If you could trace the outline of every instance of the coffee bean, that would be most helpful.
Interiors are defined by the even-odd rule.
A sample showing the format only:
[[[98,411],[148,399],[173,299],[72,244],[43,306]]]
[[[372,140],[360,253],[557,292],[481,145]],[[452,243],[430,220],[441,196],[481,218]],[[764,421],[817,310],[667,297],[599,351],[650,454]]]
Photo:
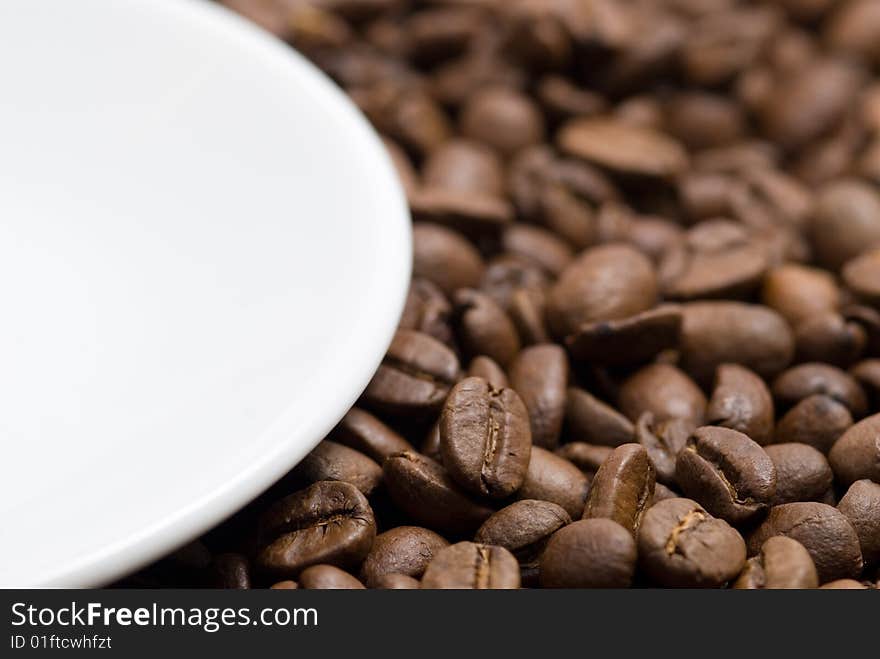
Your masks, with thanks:
[[[474,140],[485,144],[508,156],[524,147],[542,142],[544,135],[544,123],[539,109],[532,100],[515,90],[496,87],[482,90],[470,98],[462,110],[460,123],[462,134]]]
[[[682,317],[680,311],[672,306],[666,305],[622,319],[595,322],[582,325],[578,330],[566,338],[565,343],[574,359],[584,363],[599,364],[610,366],[628,366],[648,362],[663,351],[678,346]]]
[[[657,422],[651,412],[645,412],[639,419],[636,425],[636,440],[646,451],[654,467],[657,480],[670,485],[675,484],[676,461],[679,453],[685,447],[688,438],[695,429],[695,424],[687,419],[670,419]]]
[[[486,267],[477,249],[457,232],[435,224],[425,223],[416,223],[413,227],[413,239],[414,251],[413,272],[415,276],[425,278],[439,287],[447,296],[452,295],[458,288],[478,286]]]
[[[501,196],[503,192],[504,182],[502,163],[494,152],[482,144],[466,140],[454,139],[443,144],[430,153],[422,167],[425,186],[465,193]]]
[[[571,462],[584,472],[594,474],[614,450],[612,447],[608,446],[588,444],[584,442],[570,442],[559,447],[554,453],[559,456]]]
[[[416,522],[441,532],[453,534],[465,534],[473,531],[492,514],[492,510],[471,499],[461,491],[441,465],[428,457],[412,452],[404,452],[387,457],[382,468],[386,486],[394,504]]]
[[[417,226],[430,225],[444,227],[476,240],[496,237],[513,219],[513,207],[504,199],[487,195],[466,193],[433,187],[421,187],[409,193],[408,198],[411,212]],[[443,273],[437,260],[440,256],[450,256],[468,269],[461,273],[472,278],[475,262],[472,253],[452,255],[445,251],[455,246],[447,234],[444,242],[429,243],[426,249],[415,254],[424,258],[416,262],[415,272],[429,278],[434,277],[434,281],[448,294],[453,293],[449,288],[450,284],[463,277],[454,275],[451,283],[449,274]],[[415,237],[417,241],[425,242],[425,231],[421,230]]]
[[[246,590],[251,589],[251,577],[250,564],[245,556],[235,553],[224,553],[214,557],[210,567],[214,588]]]
[[[809,363],[795,366],[779,375],[773,383],[772,388],[773,395],[782,406],[788,407],[813,394],[822,394],[830,397],[847,406],[854,417],[859,418],[867,412],[867,401],[865,393],[855,379],[844,371],[826,364]]]
[[[832,485],[833,477],[831,467],[823,454],[811,446],[800,443],[782,443],[765,447],[765,451],[772,461],[776,469],[777,477],[776,493],[773,499],[773,505],[802,501],[820,501]]]
[[[838,509],[845,515],[852,525],[858,536],[864,561],[867,568],[880,562],[880,484],[866,479],[854,481],[838,504]]]
[[[525,481],[515,496],[519,499],[534,499],[556,503],[564,509],[572,519],[578,519],[582,516],[589,486],[588,478],[572,463],[540,447],[533,446]]]
[[[706,426],[694,431],[683,450],[678,455],[676,463],[676,481],[685,493],[699,502],[712,514],[734,524],[745,522],[767,509],[775,497],[777,476],[773,461],[759,445],[740,432],[725,428]]]
[[[811,228],[812,245],[817,257],[822,264],[830,269],[836,270],[868,248],[880,245],[880,193],[866,183],[853,179],[835,181],[823,187],[818,193]]]
[[[308,566],[326,563],[341,567],[355,567],[365,557],[372,545],[376,532],[376,525],[372,509],[366,499],[353,485],[338,481],[320,481],[307,488],[282,499],[270,507],[260,520],[260,534],[263,546],[258,555],[258,564],[263,570],[281,577],[295,577]]]
[[[589,519],[572,523],[555,532],[550,538],[539,560],[540,584],[547,588],[624,588],[631,584],[635,570],[637,553],[635,543],[631,535],[620,525],[608,519]]]
[[[653,465],[646,450],[638,444],[624,444],[613,451],[599,468],[591,484],[582,519],[605,518],[615,521],[636,537],[644,514],[652,504],[655,484],[655,473]]]
[[[382,589],[397,590],[399,589],[406,590],[420,589],[421,585],[417,579],[403,574],[387,574],[378,578],[374,583],[372,587],[376,589]]]
[[[780,443],[798,442],[809,445],[826,455],[838,439],[854,422],[847,407],[825,395],[816,394],[803,399],[781,418],[776,428],[774,441]]]
[[[440,449],[444,465],[453,479],[462,487],[473,494],[495,498],[504,498],[511,495],[522,485],[528,467],[531,445],[531,435],[528,412],[517,394],[511,389],[496,389],[480,378],[466,378],[457,384],[449,393],[440,421]]]
[[[735,578],[740,572],[746,561],[746,546],[740,534],[724,521],[713,517],[694,501],[682,498],[673,498],[658,502],[645,513],[638,535],[639,564],[651,580],[661,586],[694,588],[717,587]]]
[[[847,429],[830,450],[828,457],[838,483],[844,486],[848,486],[857,480],[865,478],[880,482],[880,414],[875,414],[866,418]]]
[[[551,342],[550,336],[545,321],[546,295],[543,290],[532,288],[522,288],[513,292],[510,298],[508,312],[521,338],[524,345],[532,345]]]
[[[398,328],[414,330],[427,334],[448,345],[453,345],[453,336],[451,324],[452,306],[447,298],[439,288],[429,280],[422,278],[417,278],[412,281]]]
[[[836,366],[844,367],[848,366],[860,358],[867,347],[868,335],[864,328],[855,321],[848,320],[839,313],[831,312],[812,317],[800,323],[795,330],[796,356],[798,361],[808,362],[823,361]]]
[[[511,552],[519,561],[522,573],[527,576],[536,571],[538,567],[538,558],[543,550],[549,537],[556,531],[571,522],[571,518],[563,508],[551,502],[535,500],[522,500],[513,503],[495,513],[480,527],[475,536],[475,541],[483,544],[500,546]]]
[[[825,313],[835,311],[840,305],[840,292],[833,276],[824,270],[799,264],[783,264],[772,269],[765,278],[762,293],[762,301],[780,314],[794,326],[810,318]]]
[[[516,329],[508,316],[490,296],[472,289],[460,289],[453,296],[454,313],[457,337],[463,352],[468,356],[487,355],[503,366],[507,366],[520,350],[520,341]]]
[[[504,230],[501,246],[506,252],[520,256],[533,262],[551,275],[556,276],[566,268],[574,256],[571,248],[562,240],[549,231],[524,224],[514,224]]]
[[[880,299],[880,286],[878,282],[880,278],[880,250],[874,249],[866,252],[846,262],[842,271],[843,280],[849,289],[855,293],[857,297],[869,304],[876,304]]]
[[[809,589],[819,587],[818,575],[812,559],[806,549],[798,542],[786,536],[774,536],[765,541],[758,555],[749,559],[743,571],[732,587],[739,589]]]
[[[708,424],[726,427],[744,433],[760,445],[768,444],[772,440],[774,427],[774,408],[772,396],[763,380],[749,369],[736,364],[722,364],[716,370],[713,392],[707,408],[705,417]]]
[[[433,589],[514,589],[520,587],[520,578],[519,567],[515,557],[507,550],[501,547],[469,542],[460,542],[439,551],[428,565],[421,583],[422,588]]]
[[[521,351],[511,365],[509,371],[511,387],[518,393],[526,407],[531,426],[532,442],[538,447],[553,448],[557,445],[562,427],[566,403],[566,393],[569,371],[568,361],[563,349],[553,344],[543,344],[529,347]]]
[[[833,507],[822,503],[810,502],[797,502],[772,507],[765,519],[748,538],[749,554],[757,554],[766,540],[775,536],[786,536],[798,541],[807,549],[817,569],[820,583],[842,578],[859,576],[863,566],[858,537],[852,525],[843,514]]]
[[[689,421],[696,425],[702,425],[707,403],[704,394],[694,382],[681,370],[671,365],[659,363],[645,366],[630,377],[621,385],[618,397],[619,408],[631,421],[636,421],[646,412],[651,412],[658,421],[677,418]]]
[[[303,459],[291,473],[294,477],[308,483],[319,481],[342,481],[352,484],[366,496],[370,496],[382,480],[382,471],[380,466],[366,455],[348,447],[325,439]]]
[[[468,377],[479,377],[485,380],[493,387],[497,389],[501,389],[509,386],[507,377],[501,366],[490,357],[483,355],[478,355],[472,359],[468,368]]]
[[[870,587],[861,582],[851,579],[839,579],[823,584],[819,589],[825,589],[834,590],[838,589],[843,590],[865,590]]]
[[[612,170],[629,174],[658,177],[672,177],[683,172],[687,165],[687,155],[682,146],[669,136],[644,128],[639,128],[621,121],[607,118],[577,118],[564,125],[556,137],[561,151],[587,160]]]
[[[673,498],[680,498],[680,494],[674,491],[665,485],[659,482],[658,481],[655,485],[654,495],[650,504],[651,507],[662,501]]]
[[[653,306],[657,297],[657,282],[653,266],[647,258],[633,248],[623,245],[607,245],[588,249],[575,259],[560,275],[555,285],[551,288],[547,308],[549,326],[556,337],[563,338],[580,330],[582,325],[596,322],[622,319],[647,310]]]
[[[289,580],[283,580],[272,585],[269,589],[282,590],[288,590],[299,589],[299,585],[295,581]]]
[[[299,578],[299,587],[305,589],[340,590],[364,589],[364,585],[355,577],[333,565],[321,564],[309,567],[302,571]]]
[[[682,305],[683,319],[680,349],[681,353],[681,367],[699,382],[708,382],[719,365],[725,363],[739,363],[765,378],[775,376],[789,364],[793,356],[794,346],[792,333],[782,317],[767,307],[720,301],[716,302],[694,302]]]
[[[399,526],[377,535],[370,551],[364,559],[360,572],[361,579],[371,589],[381,578],[390,574],[398,574],[416,578],[420,578],[428,564],[434,555],[449,544],[444,538],[428,529],[414,526]]]
[[[439,419],[431,428],[425,438],[421,446],[421,454],[437,462],[442,462],[442,457],[440,451],[440,440]]]
[[[417,416],[439,411],[452,385],[458,377],[459,363],[455,353],[446,346],[430,336],[410,330],[398,330],[381,365],[362,395],[362,399],[365,405],[387,414]]]
[[[875,63],[880,62],[880,9],[875,2],[868,0],[854,0],[840,4],[835,3],[834,11],[828,19],[824,27],[824,36],[826,41],[834,51],[857,55]]]
[[[609,405],[601,401],[582,389],[572,387],[567,389],[565,415],[565,433],[567,437],[590,443],[613,447],[633,441],[634,429],[632,422]]]
[[[490,261],[481,282],[480,289],[491,297],[504,309],[509,309],[514,294],[522,289],[531,290],[543,290],[548,284],[548,275],[539,267],[533,263],[518,256],[507,254],[501,254]]]
[[[413,450],[412,445],[397,433],[368,412],[355,407],[350,409],[332,432],[330,436],[333,440],[363,453],[380,463],[389,455],[403,451]]]

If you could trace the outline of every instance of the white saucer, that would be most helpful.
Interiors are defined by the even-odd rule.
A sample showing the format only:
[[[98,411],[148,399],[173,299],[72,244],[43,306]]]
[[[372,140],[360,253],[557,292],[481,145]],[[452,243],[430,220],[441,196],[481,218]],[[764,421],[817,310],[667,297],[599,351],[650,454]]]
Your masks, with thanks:
[[[408,212],[382,145],[350,103],[320,73],[291,50],[218,6],[195,0],[4,0],[0,5],[0,522],[0,585],[85,586],[107,583],[205,531],[252,498],[290,468],[337,422],[368,382],[392,336],[408,285],[411,245]]]

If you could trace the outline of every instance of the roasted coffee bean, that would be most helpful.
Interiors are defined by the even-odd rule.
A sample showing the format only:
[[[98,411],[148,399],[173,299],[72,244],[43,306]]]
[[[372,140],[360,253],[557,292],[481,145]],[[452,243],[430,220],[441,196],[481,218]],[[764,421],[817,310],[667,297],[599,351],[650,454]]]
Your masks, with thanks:
[[[625,588],[631,584],[635,571],[637,555],[636,544],[629,532],[618,524],[608,519],[589,519],[572,523],[555,532],[550,538],[539,560],[540,584],[547,588]]]
[[[624,444],[613,451],[600,467],[592,480],[582,519],[605,518],[613,520],[629,531],[635,539],[645,511],[652,505],[655,482],[655,473],[653,465],[646,450],[638,444]]]
[[[319,481],[343,481],[353,485],[366,496],[370,496],[382,480],[382,468],[374,461],[362,453],[343,445],[325,439],[303,459],[292,472],[293,477],[308,483]]]
[[[515,327],[507,314],[492,298],[485,294],[473,289],[460,289],[454,294],[453,299],[456,334],[462,350],[466,356],[486,355],[504,366],[508,365],[520,350],[520,341]]]
[[[231,553],[224,553],[214,557],[210,569],[214,588],[227,589],[247,590],[251,588],[251,574],[250,565],[247,558],[241,554]]]
[[[442,457],[440,451],[440,440],[439,419],[431,428],[425,438],[421,446],[421,453],[426,456],[437,462],[442,462]]]
[[[482,280],[480,289],[491,297],[504,309],[510,309],[513,295],[522,290],[544,290],[548,285],[549,279],[547,274],[539,267],[533,263],[516,255],[506,254],[501,254],[490,261]]]
[[[399,324],[399,328],[414,330],[427,334],[448,345],[453,344],[453,336],[451,324],[452,310],[452,305],[442,291],[429,280],[422,278],[417,278],[412,281],[402,316]]]
[[[463,193],[502,196],[504,187],[504,176],[502,163],[496,154],[489,148],[482,144],[466,140],[455,139],[445,143],[430,153],[422,167],[424,185]]]
[[[569,369],[567,357],[563,349],[553,344],[544,344],[527,347],[521,351],[509,368],[510,385],[518,393],[528,412],[531,428],[532,441],[537,447],[554,448],[558,443],[565,412]]]
[[[531,434],[528,411],[514,390],[506,388],[496,389],[482,378],[465,378],[452,389],[446,401],[440,421],[440,450],[444,465],[453,479],[462,487],[473,494],[495,498],[509,497],[522,485],[528,467],[531,447]]]
[[[736,364],[721,364],[716,371],[712,395],[705,414],[705,419],[708,424],[726,427],[744,433],[760,445],[766,445],[772,440],[774,428],[774,406],[771,394],[763,380],[749,369]]]
[[[762,377],[773,377],[787,367],[793,357],[794,345],[791,330],[781,316],[767,307],[731,302],[695,302],[682,305],[683,319],[680,349],[681,353],[681,367],[699,382],[708,382],[721,363],[738,363],[752,370]]]
[[[862,326],[853,320],[847,320],[842,314],[831,312],[812,317],[801,322],[795,330],[796,360],[804,362],[823,361],[836,366],[843,367],[849,366],[863,355],[868,343],[868,334]]]
[[[485,144],[508,156],[525,147],[542,142],[544,135],[544,121],[539,109],[531,99],[513,89],[496,87],[482,90],[470,98],[462,110],[460,123],[462,132],[466,137]]]
[[[270,507],[260,520],[260,534],[263,546],[258,555],[258,565],[267,572],[282,577],[295,577],[308,566],[326,563],[345,568],[357,566],[370,550],[376,533],[376,525],[372,509],[366,499],[353,485],[338,481],[320,481],[307,488],[282,499]]]
[[[757,554],[766,540],[772,537],[782,535],[796,540],[806,548],[813,560],[821,583],[840,578],[854,577],[860,575],[863,565],[858,536],[852,525],[845,516],[832,506],[815,502],[796,502],[773,507],[765,519],[748,538],[749,554]]]
[[[572,519],[578,519],[582,516],[589,487],[589,480],[574,464],[546,450],[533,446],[525,480],[516,495],[517,499],[535,499],[554,503],[562,507]]]
[[[670,485],[675,484],[676,463],[679,452],[683,450],[691,434],[695,429],[695,425],[692,421],[685,419],[670,419],[657,422],[651,412],[645,412],[639,419],[636,425],[636,440],[646,451],[654,467],[657,480]]]
[[[588,444],[584,442],[570,442],[559,447],[555,452],[555,454],[571,462],[575,465],[582,471],[586,473],[594,474],[614,450],[613,448],[609,446]]]
[[[460,234],[450,229],[435,224],[425,223],[416,223],[413,227],[413,239],[414,251],[413,272],[415,276],[425,278],[439,287],[447,296],[452,295],[458,288],[479,286],[485,270],[485,265],[477,249]]]
[[[552,502],[535,500],[524,500],[515,502],[493,514],[480,528],[475,535],[475,542],[484,544],[501,546],[511,552],[518,559],[523,574],[529,574],[537,570],[538,559],[550,536],[565,525],[571,523],[571,519],[564,509]]]
[[[302,571],[299,578],[299,587],[305,589],[341,590],[364,589],[364,585],[352,575],[332,565],[322,564],[309,567]]]
[[[295,581],[289,580],[283,580],[272,585],[269,589],[282,590],[286,590],[299,589],[299,585]]]
[[[514,224],[504,230],[502,238],[502,248],[508,253],[520,256],[525,259],[531,261],[553,276],[558,276],[567,266],[573,258],[572,249],[562,240],[547,230],[525,224]]]
[[[774,441],[778,443],[800,442],[811,446],[826,455],[838,439],[853,423],[852,415],[846,406],[825,395],[816,394],[803,399],[781,418],[775,430]]]
[[[773,505],[802,501],[820,501],[832,485],[833,477],[831,467],[823,454],[811,446],[801,443],[782,443],[764,447],[765,451],[772,461],[776,469],[777,477],[776,493],[773,499]]]
[[[835,51],[860,56],[875,63],[880,62],[880,7],[871,0],[853,0],[843,3],[835,3],[834,11],[825,24],[824,35],[826,41]]]
[[[364,404],[381,412],[393,415],[406,415],[417,416],[439,411],[449,391],[459,375],[459,364],[456,354],[446,346],[430,336],[410,330],[398,330],[381,365],[362,395]]]
[[[680,494],[672,490],[664,484],[657,482],[655,485],[654,495],[650,504],[651,507],[662,501],[673,498],[680,498]]]
[[[712,514],[734,524],[741,524],[767,509],[775,496],[777,476],[773,461],[759,445],[740,432],[726,428],[708,426],[696,429],[687,442],[685,448],[679,452],[676,463],[676,481],[684,493],[699,502]]]
[[[679,418],[689,421],[696,425],[702,425],[707,404],[705,396],[698,386],[683,372],[674,366],[660,363],[646,366],[635,373],[621,385],[618,397],[619,408],[629,419],[635,422],[646,412],[652,413],[655,419],[660,421]]]
[[[833,276],[824,270],[803,265],[789,263],[773,268],[767,275],[763,283],[762,299],[765,304],[778,312],[794,326],[814,316],[837,310],[841,300],[840,292]]]
[[[798,542],[786,536],[774,536],[765,541],[758,554],[747,561],[745,568],[733,585],[735,589],[809,589],[819,587],[818,575],[812,559],[806,549]]]
[[[400,574],[419,579],[435,554],[450,544],[444,538],[429,529],[412,526],[399,526],[377,535],[372,547],[363,562],[360,572],[361,579],[371,589],[383,577],[390,574]]]
[[[445,227],[459,232],[463,235],[475,240],[496,237],[513,218],[513,207],[503,199],[492,196],[457,192],[434,187],[422,187],[408,193],[408,201],[413,218],[418,225],[427,224]],[[431,274],[438,279],[438,285],[442,285],[445,275],[441,272],[437,272],[436,264],[428,263],[432,267]],[[452,245],[448,242],[441,246],[447,248]],[[439,252],[427,256],[438,257]],[[419,236],[423,237],[424,231]]]
[[[865,359],[852,366],[848,371],[862,387],[869,399],[869,409],[875,409],[880,407],[880,359]]]
[[[880,250],[872,249],[848,261],[844,266],[842,272],[843,279],[848,288],[861,300],[869,304],[876,305],[880,300]]]
[[[407,590],[419,589],[421,586],[420,581],[412,577],[401,574],[387,574],[378,578],[371,587],[376,589],[399,590]]]
[[[524,345],[533,345],[543,343],[549,343],[551,339],[545,322],[546,294],[542,289],[522,288],[514,291],[510,298],[508,312]]]
[[[561,274],[549,294],[547,312],[550,329],[560,339],[577,332],[583,324],[622,319],[647,310],[653,306],[657,298],[657,282],[653,266],[648,258],[629,246],[621,245],[608,245],[588,249],[575,259]]]
[[[834,181],[823,187],[818,193],[811,228],[812,248],[821,263],[830,269],[836,270],[868,248],[880,245],[880,192],[866,183],[854,179]]]
[[[741,572],[746,560],[746,549],[744,541],[737,531],[724,521],[710,516],[697,502],[684,498],[673,498],[658,502],[645,513],[638,537],[639,564],[649,578],[660,586],[694,588],[717,587],[733,579]]]
[[[829,461],[839,485],[848,486],[857,480],[867,478],[880,483],[880,414],[875,414],[866,418],[847,429],[832,447],[829,453]]]
[[[565,414],[565,433],[570,439],[613,447],[633,441],[634,435],[633,423],[618,411],[582,389],[572,387],[567,390]]]
[[[387,457],[383,467],[385,484],[394,504],[414,521],[436,530],[452,534],[464,534],[472,532],[492,514],[492,510],[470,498],[460,490],[442,466],[426,456],[411,452],[405,452]]]
[[[619,320],[599,321],[582,325],[577,331],[566,338],[565,343],[574,359],[586,363],[613,366],[631,366],[649,361],[663,351],[677,347],[681,328],[682,316],[678,309],[670,305],[666,305]]]
[[[384,458],[394,453],[413,450],[413,446],[397,433],[368,412],[355,407],[350,409],[332,432],[330,436],[333,440],[357,450],[367,455],[381,464]]]
[[[473,377],[479,377],[485,380],[495,389],[501,389],[509,386],[507,377],[501,366],[490,357],[483,355],[478,355],[472,359],[468,368],[468,376]]]
[[[837,507],[848,519],[858,535],[865,566],[870,567],[880,562],[880,484],[870,480],[863,479],[854,482],[840,501]]]
[[[871,587],[864,583],[853,579],[839,579],[823,584],[819,589],[837,590],[835,589],[846,590],[865,590]]]
[[[520,571],[516,558],[507,550],[501,547],[470,542],[460,542],[439,551],[429,563],[421,582],[422,588],[431,589],[514,589],[520,587]]]
[[[773,383],[772,388],[773,395],[782,406],[788,407],[813,394],[822,394],[830,397],[847,406],[854,417],[859,418],[867,412],[867,401],[865,393],[853,377],[840,369],[826,364],[809,363],[796,366],[780,374]]]

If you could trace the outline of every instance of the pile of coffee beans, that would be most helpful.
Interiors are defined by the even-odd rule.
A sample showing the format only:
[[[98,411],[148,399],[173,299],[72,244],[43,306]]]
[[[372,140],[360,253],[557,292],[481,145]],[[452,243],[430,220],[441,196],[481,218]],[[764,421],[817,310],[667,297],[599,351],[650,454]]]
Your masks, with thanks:
[[[414,275],[399,329],[381,366],[356,406],[311,454],[259,500],[205,537],[123,583],[294,588],[726,587],[739,588],[874,588],[880,577],[880,2],[874,0],[221,0],[300,50],[343,87],[383,136],[411,205],[414,234]]]

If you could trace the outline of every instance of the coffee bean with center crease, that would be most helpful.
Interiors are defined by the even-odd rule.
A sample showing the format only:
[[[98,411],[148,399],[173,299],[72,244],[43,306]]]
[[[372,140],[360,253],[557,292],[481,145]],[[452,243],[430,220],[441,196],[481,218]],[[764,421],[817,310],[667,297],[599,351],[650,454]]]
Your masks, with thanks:
[[[797,541],[785,536],[774,536],[765,541],[758,555],[750,558],[733,587],[737,589],[808,589],[817,588],[819,584],[817,571],[812,559],[806,549]]]
[[[572,519],[578,519],[582,516],[589,487],[589,480],[574,464],[540,447],[533,446],[526,476],[522,486],[515,495],[517,499],[536,499],[555,503],[564,508]]]
[[[564,350],[557,345],[551,344],[544,344],[529,347],[521,351],[510,367],[509,372],[511,387],[518,393],[526,407],[530,421],[533,443],[544,448],[554,448],[558,443],[564,417],[569,373],[568,361]]]
[[[776,469],[777,477],[776,493],[773,499],[773,505],[802,501],[819,501],[832,485],[833,477],[831,467],[823,454],[809,445],[800,443],[784,443],[767,446],[764,450],[773,462]]]
[[[411,452],[404,452],[387,457],[382,468],[386,487],[394,504],[414,521],[441,532],[453,534],[467,534],[479,527],[492,513],[491,509],[470,498],[456,485],[442,465],[423,455]]]
[[[345,568],[357,566],[370,550],[376,533],[376,525],[372,509],[364,496],[351,484],[335,481],[320,481],[307,488],[282,499],[269,508],[260,519],[260,534],[263,546],[256,559],[260,568],[278,577],[295,577],[306,567],[323,563]]]
[[[571,522],[571,518],[563,508],[551,502],[535,500],[523,500],[515,502],[493,514],[480,528],[475,535],[475,542],[503,547],[511,552],[519,561],[523,578],[532,579],[537,572],[537,561],[549,537],[556,531]]]
[[[869,567],[880,563],[880,484],[870,480],[864,479],[854,482],[847,491],[838,504],[838,508],[848,519],[858,535],[865,565]]]
[[[382,363],[361,397],[364,404],[385,414],[404,416],[419,416],[439,411],[451,387],[459,376],[459,363],[456,354],[446,346],[430,336],[410,330],[398,330]]]
[[[636,566],[637,555],[636,544],[629,532],[614,521],[607,519],[588,519],[574,522],[555,532],[548,541],[539,561],[540,583],[545,588],[625,588],[631,584]]]
[[[514,589],[520,586],[520,571],[516,558],[507,550],[501,547],[470,542],[460,542],[440,550],[428,565],[422,580],[422,588],[431,589]]]
[[[653,465],[646,450],[638,444],[625,444],[615,449],[600,467],[593,478],[583,514],[583,519],[598,518],[606,518],[615,521],[636,537],[644,514],[652,504],[655,484],[655,473]]]
[[[695,430],[678,456],[676,463],[676,481],[685,493],[699,502],[712,514],[734,524],[745,522],[766,510],[775,496],[777,475],[773,461],[759,445],[740,432],[725,428],[707,426]]]
[[[726,427],[745,434],[760,445],[768,444],[773,439],[774,421],[774,408],[772,396],[764,381],[752,371],[737,364],[722,364],[716,369],[713,391],[706,412],[706,423]]]
[[[763,522],[748,537],[749,554],[757,554],[767,538],[780,535],[792,538],[802,544],[810,554],[818,572],[820,583],[842,578],[855,577],[861,573],[863,565],[858,535],[852,525],[844,515],[835,508],[822,503],[812,502],[796,502],[773,507]]]
[[[868,478],[876,482],[880,482],[880,414],[876,414],[866,418],[847,429],[830,450],[829,459],[837,481],[843,486],[847,486],[857,480]]]
[[[531,435],[528,413],[516,392],[509,388],[496,389],[480,378],[465,378],[452,389],[446,401],[440,421],[440,449],[444,465],[453,479],[466,490],[477,495],[499,498],[510,496],[522,485],[528,467],[531,445]]]
[[[398,526],[390,529],[376,536],[372,547],[363,562],[360,572],[361,579],[369,587],[373,587],[385,575],[394,573],[419,578],[434,555],[449,544],[443,537],[426,528],[411,526]]]
[[[690,420],[684,419],[670,419],[657,422],[651,412],[645,412],[639,419],[636,425],[636,441],[644,447],[654,467],[657,480],[668,485],[675,485],[676,462],[679,452],[685,447],[687,440],[695,429],[695,425]]]
[[[697,502],[684,498],[674,498],[658,502],[646,512],[639,531],[638,542],[639,563],[648,577],[660,586],[694,588],[717,587],[735,578],[740,572],[746,561],[746,546],[740,534],[724,521],[711,516]]]

